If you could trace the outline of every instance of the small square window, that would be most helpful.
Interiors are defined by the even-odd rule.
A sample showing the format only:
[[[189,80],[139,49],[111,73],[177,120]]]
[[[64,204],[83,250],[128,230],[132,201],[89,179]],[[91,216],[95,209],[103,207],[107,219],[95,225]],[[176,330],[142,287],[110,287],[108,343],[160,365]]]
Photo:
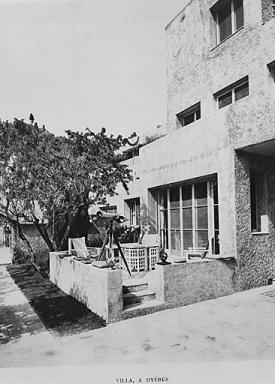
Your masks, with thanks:
[[[190,107],[177,115],[177,117],[182,127],[190,124],[201,118],[201,113],[200,102]]]

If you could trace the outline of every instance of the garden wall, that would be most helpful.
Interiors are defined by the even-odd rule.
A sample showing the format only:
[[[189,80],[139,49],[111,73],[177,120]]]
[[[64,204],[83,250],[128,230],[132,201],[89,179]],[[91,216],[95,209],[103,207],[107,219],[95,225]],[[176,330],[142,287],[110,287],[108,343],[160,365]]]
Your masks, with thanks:
[[[156,265],[154,282],[150,288],[156,290],[156,297],[159,301],[164,302],[170,306],[168,307],[173,307],[190,304],[231,294],[236,291],[235,282],[235,277],[236,263],[234,259],[229,260],[206,260],[199,262],[193,262],[164,265]]]
[[[103,318],[108,323],[114,322],[119,320],[123,309],[122,286],[122,271],[119,269],[113,270],[110,268],[100,268],[74,260],[73,257],[67,257],[61,258],[62,253],[58,252],[50,252],[50,280],[66,293],[70,295],[85,305],[91,310]]]

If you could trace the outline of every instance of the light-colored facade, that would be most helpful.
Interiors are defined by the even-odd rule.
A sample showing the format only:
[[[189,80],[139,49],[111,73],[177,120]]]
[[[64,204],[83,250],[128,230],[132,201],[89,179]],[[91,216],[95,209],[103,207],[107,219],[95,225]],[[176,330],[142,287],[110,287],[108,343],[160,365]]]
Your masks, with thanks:
[[[234,258],[236,262],[235,282],[236,290],[267,284],[273,276],[273,259],[275,255],[275,44],[275,5],[273,0],[193,0],[166,26],[167,48],[168,113],[166,136],[140,149],[140,154],[126,162],[133,170],[134,181],[130,184],[129,195],[121,188],[115,203],[119,211],[130,217],[132,205],[140,210],[140,223],[149,226],[150,235],[156,235],[161,245],[165,247],[171,261],[178,261],[193,251],[208,250],[208,256],[221,259]]]

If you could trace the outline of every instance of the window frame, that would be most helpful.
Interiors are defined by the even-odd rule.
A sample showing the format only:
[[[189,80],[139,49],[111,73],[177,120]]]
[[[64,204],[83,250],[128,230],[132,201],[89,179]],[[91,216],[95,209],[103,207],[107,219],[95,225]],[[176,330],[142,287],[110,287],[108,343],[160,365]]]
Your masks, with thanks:
[[[181,126],[184,127],[197,121],[201,119],[201,103],[199,102],[195,104],[181,112],[177,114],[176,115],[177,118]],[[185,120],[185,119],[190,116],[192,116],[195,118],[191,121],[186,123]]]
[[[250,169],[249,175],[250,187],[250,206],[251,228],[251,234],[269,234],[268,224],[267,203],[267,182],[266,173],[260,170]]]
[[[183,183],[164,188],[158,191],[158,201],[157,218],[158,224],[157,226],[161,239],[162,246],[165,246],[166,251],[173,257],[179,257],[184,258],[189,248],[184,245],[184,231],[192,231],[192,245],[191,249],[198,250],[202,249],[197,245],[198,240],[197,236],[199,231],[207,231],[208,245],[208,251],[210,255],[220,255],[219,234],[219,217],[217,221],[218,225],[216,228],[215,225],[215,208],[218,216],[219,216],[219,203],[218,199],[214,202],[214,189],[216,185],[216,198],[218,198],[218,182],[216,177],[211,177],[206,179],[202,179],[195,182]],[[206,192],[206,202],[202,204],[197,203],[195,192],[196,186],[202,183],[205,183],[207,191]],[[200,228],[198,225],[198,208],[202,207],[207,208],[207,228]],[[171,226],[171,211],[179,209],[179,215],[180,225],[178,229]],[[185,228],[183,221],[183,211],[191,208],[191,229]],[[183,189],[191,186],[191,205],[183,205]],[[177,207],[171,206],[171,190],[175,189],[176,187],[179,192],[179,203]],[[172,237],[175,231],[180,232],[177,236],[180,246],[172,249]],[[163,228],[163,214],[166,213],[166,228]],[[166,204],[163,203],[165,199]]]
[[[244,27],[244,12],[243,1],[241,0],[242,2],[242,25],[237,28],[237,24],[236,11],[235,4],[236,0],[230,0],[226,1],[220,1],[213,6],[211,10],[215,23],[216,31],[216,45],[218,45],[225,41],[231,36],[237,32]],[[229,34],[221,40],[221,33],[220,29],[219,14],[222,12],[220,11],[226,7],[229,3],[230,5],[230,13],[231,29],[231,33]]]
[[[140,208],[141,204],[140,199],[139,197],[135,198],[125,200],[125,202],[127,205],[129,212],[129,225],[132,227],[138,227],[140,224]]]
[[[234,104],[240,100],[248,96],[249,96],[250,92],[249,83],[249,77],[247,76],[217,92],[214,94],[214,98],[216,99],[218,107],[218,109],[222,109],[228,106],[229,105]],[[248,93],[240,98],[236,99],[236,89],[237,89],[245,85],[247,84]],[[220,98],[227,94],[231,94],[231,103],[227,104],[223,106],[220,106]]]

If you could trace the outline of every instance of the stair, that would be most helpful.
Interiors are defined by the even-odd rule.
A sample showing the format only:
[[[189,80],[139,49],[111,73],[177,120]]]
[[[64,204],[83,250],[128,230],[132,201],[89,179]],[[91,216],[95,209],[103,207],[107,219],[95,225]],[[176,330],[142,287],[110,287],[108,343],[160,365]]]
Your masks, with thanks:
[[[166,309],[167,305],[163,303],[156,299],[156,293],[148,290],[148,282],[142,282],[135,280],[129,280],[126,282],[124,282],[123,289],[123,308],[122,319],[126,320],[127,319],[139,316],[141,316],[156,312],[161,310]]]
[[[123,306],[124,310],[127,309],[143,304],[156,299],[156,293],[148,290],[148,283],[138,283],[136,284],[128,284],[123,286]]]

